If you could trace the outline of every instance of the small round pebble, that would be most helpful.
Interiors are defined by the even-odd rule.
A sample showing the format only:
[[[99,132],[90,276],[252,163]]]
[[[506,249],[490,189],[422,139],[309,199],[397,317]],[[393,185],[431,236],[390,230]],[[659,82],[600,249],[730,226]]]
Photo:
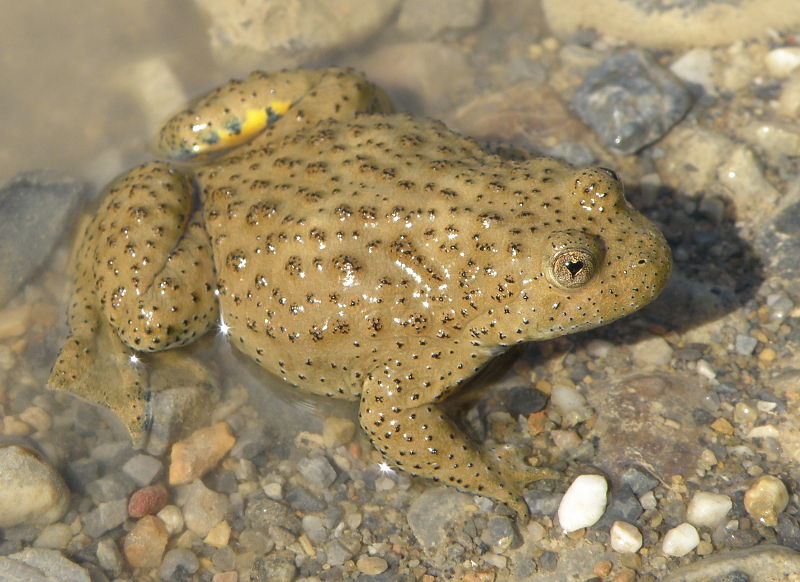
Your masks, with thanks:
[[[572,426],[586,420],[591,417],[592,413],[583,395],[574,388],[561,385],[555,385],[552,390],[551,397],[551,404],[562,415],[562,426]]]
[[[668,531],[663,538],[662,547],[664,553],[669,556],[680,557],[686,555],[697,547],[700,541],[699,535],[696,528],[690,524],[685,522]]]
[[[38,548],[61,549],[65,548],[72,537],[72,532],[70,526],[64,523],[55,523],[44,527],[34,541],[33,546]]]
[[[388,564],[385,559],[375,556],[366,556],[358,559],[356,565],[359,571],[368,575],[375,575],[383,573],[388,568]]]
[[[634,361],[639,365],[662,366],[668,365],[672,359],[673,349],[667,341],[660,337],[656,336],[640,341],[632,347]]]
[[[184,526],[184,522],[183,515],[179,507],[172,505],[167,505],[156,514],[164,523],[170,535],[174,535],[180,532]]]
[[[770,475],[763,475],[744,493],[744,506],[749,515],[763,524],[769,526],[775,526],[777,522],[777,517],[787,506],[789,497],[786,487],[780,479]]]
[[[714,527],[720,524],[726,517],[733,505],[732,500],[726,495],[700,491],[695,493],[688,506],[686,518],[688,522],[696,526]]]
[[[145,486],[134,492],[131,496],[128,506],[128,513],[131,517],[138,518],[147,515],[157,513],[166,506],[168,497],[167,489],[161,484]]]
[[[168,533],[164,524],[158,517],[148,515],[141,518],[125,538],[123,547],[126,560],[133,567],[140,567],[151,568],[158,567],[161,563],[168,539]]]
[[[610,530],[610,544],[613,550],[620,553],[636,553],[642,546],[643,542],[643,538],[641,533],[635,525],[621,521],[615,521]]]
[[[572,483],[564,495],[558,509],[558,517],[562,530],[567,533],[593,525],[601,518],[606,508],[608,484],[605,478],[600,475],[580,475]]]

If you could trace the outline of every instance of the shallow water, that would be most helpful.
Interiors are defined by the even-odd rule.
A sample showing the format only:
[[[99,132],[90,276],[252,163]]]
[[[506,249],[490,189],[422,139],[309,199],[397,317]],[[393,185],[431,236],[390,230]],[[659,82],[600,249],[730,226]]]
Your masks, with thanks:
[[[519,552],[487,546],[477,533],[472,540],[459,539],[463,555],[421,551],[406,524],[407,507],[431,484],[400,478],[384,499],[372,453],[357,446],[325,454],[353,468],[355,488],[339,493],[369,517],[360,554],[391,556],[393,572],[427,573],[445,579],[458,566],[463,571],[492,572],[499,579],[519,579],[525,560],[536,561],[529,580],[566,580],[566,574],[589,578],[593,563],[608,559],[618,569],[635,568],[646,576],[657,576],[697,557],[668,559],[659,554],[658,540],[667,526],[683,520],[683,509],[694,488],[738,495],[759,471],[781,473],[791,485],[799,476],[772,437],[752,442],[733,414],[733,403],[761,406],[757,425],[780,424],[793,436],[792,400],[771,393],[774,370],[796,370],[791,349],[778,347],[777,361],[732,352],[733,340],[759,338],[756,355],[769,346],[792,345],[796,285],[774,277],[760,294],[754,289],[764,281],[748,258],[759,223],[743,211],[735,223],[711,200],[705,207],[681,193],[632,189],[633,202],[672,230],[666,234],[676,248],[684,283],[708,284],[698,306],[681,303],[695,301],[694,290],[672,289],[663,307],[591,334],[548,343],[529,351],[510,373],[493,384],[496,393],[472,408],[470,422],[493,438],[519,439],[526,423],[497,410],[498,388],[535,384],[543,390],[563,382],[591,395],[600,385],[634,373],[676,374],[675,385],[695,387],[684,378],[720,380],[701,385],[697,408],[654,417],[669,427],[684,421],[708,450],[724,459],[715,470],[687,469],[688,488],[681,480],[659,487],[659,506],[638,523],[647,534],[645,550],[633,559],[609,551],[605,527],[565,539],[549,516],[540,516],[523,532],[526,544]],[[160,120],[198,93],[248,72],[252,65],[213,58],[204,19],[191,0],[27,1],[0,0],[0,77],[3,89],[0,95],[0,183],[22,171],[37,168],[60,170],[91,184],[93,193],[119,172],[152,157],[148,147]],[[564,138],[596,156],[591,161],[616,168],[633,184],[650,174],[663,152],[656,146],[639,157],[615,155],[602,148],[586,127],[553,103],[572,93],[580,75],[616,48],[602,40],[557,53],[564,46],[544,34],[538,11],[525,1],[499,0],[488,3],[484,29],[411,42],[391,24],[356,49],[316,54],[307,65],[351,64],[385,87],[401,110],[441,118],[460,130],[504,133],[513,144],[544,148]],[[0,370],[2,412],[16,415],[33,403],[51,411],[70,410],[51,430],[24,436],[40,445],[55,463],[66,464],[93,452],[111,433],[108,416],[75,406],[69,397],[44,392],[44,381],[65,330],[64,316],[69,292],[68,263],[69,231],[44,272],[14,299],[10,307],[33,306],[33,318],[27,333],[3,340],[4,358],[13,353],[15,368]],[[266,424],[277,436],[269,444],[288,448],[298,432],[319,433],[327,415],[355,419],[355,406],[301,395],[233,353],[223,337],[210,337],[190,351],[213,364],[228,396],[215,415],[246,407],[236,422]],[[572,427],[548,407],[546,421],[588,447],[564,451],[553,445],[546,432],[533,437],[536,460],[572,475],[590,465],[616,474],[590,453],[593,420]],[[749,77],[753,93],[734,105],[738,116],[770,110],[773,88],[755,71]],[[676,358],[666,363],[640,360],[630,352],[641,336],[666,338]],[[727,440],[714,430],[693,424],[705,408],[735,423],[737,440]],[[297,473],[279,462],[304,457],[304,448],[265,453],[273,463],[266,472],[291,482]],[[733,521],[756,540],[776,541],[776,534],[747,518],[738,497]],[[74,536],[64,553],[94,564],[96,541]],[[798,195],[784,186],[796,170],[791,161],[769,175],[788,197]],[[732,77],[742,62],[736,48],[713,53]],[[719,529],[702,531],[707,547],[731,548]],[[6,550],[29,545],[38,532],[11,533]],[[730,135],[737,124],[716,111],[698,122],[718,121]],[[358,575],[354,557],[339,567],[345,580]],[[92,504],[86,499],[69,514],[78,524]],[[595,391],[590,404],[614,420]],[[133,520],[109,534],[118,545]],[[267,69],[295,64],[277,57],[262,65]],[[300,541],[291,548],[310,563],[314,557],[297,549]],[[125,434],[112,421],[113,432],[123,443]],[[547,574],[553,552],[561,563]],[[479,397],[470,392],[461,402],[474,403]],[[567,484],[559,482],[548,493],[563,491]],[[208,545],[196,552],[211,560]],[[784,533],[777,541],[789,544],[793,538]],[[531,108],[528,99],[549,104]],[[749,461],[735,457],[745,448]],[[766,40],[752,52],[768,50]],[[721,311],[706,310],[703,299]],[[515,92],[502,92],[522,80]],[[269,479],[259,473],[258,488]],[[685,455],[694,464],[695,449]],[[781,401],[774,412],[770,398]],[[719,222],[707,218],[717,210]]]

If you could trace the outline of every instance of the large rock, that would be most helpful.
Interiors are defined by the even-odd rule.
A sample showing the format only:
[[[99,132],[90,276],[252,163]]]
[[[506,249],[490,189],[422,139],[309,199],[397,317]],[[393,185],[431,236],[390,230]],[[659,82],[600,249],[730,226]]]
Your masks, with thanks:
[[[16,445],[8,445],[0,449],[0,527],[4,528],[22,524],[31,525],[45,525],[55,522],[65,514],[69,500],[69,491],[60,474],[49,464],[37,454],[30,450]]]

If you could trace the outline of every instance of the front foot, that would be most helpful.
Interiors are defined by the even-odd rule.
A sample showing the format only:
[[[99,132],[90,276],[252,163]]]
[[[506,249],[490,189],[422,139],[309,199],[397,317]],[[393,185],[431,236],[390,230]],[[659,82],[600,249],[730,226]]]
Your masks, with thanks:
[[[466,492],[485,496],[505,504],[513,510],[522,521],[528,521],[529,510],[513,477],[485,458],[461,430],[434,404],[424,404],[420,406],[401,408],[401,404],[406,404],[395,389],[389,388],[379,380],[372,379],[363,388],[359,412],[360,423],[375,447],[388,459],[413,475],[427,478],[449,485]],[[551,473],[538,476],[533,472],[520,482],[524,483],[539,478],[551,477]]]

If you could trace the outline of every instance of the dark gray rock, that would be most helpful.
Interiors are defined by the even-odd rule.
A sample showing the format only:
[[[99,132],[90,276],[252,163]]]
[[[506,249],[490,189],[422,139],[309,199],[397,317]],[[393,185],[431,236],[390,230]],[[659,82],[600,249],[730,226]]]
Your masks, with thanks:
[[[300,485],[290,485],[287,489],[285,498],[292,508],[299,511],[308,512],[323,511],[327,506],[324,500],[319,498],[306,488]]]
[[[624,484],[630,487],[633,492],[637,495],[641,495],[655,488],[660,483],[658,479],[645,470],[636,466],[629,466],[621,474],[621,479]]]
[[[586,76],[573,97],[572,103],[578,114],[598,135],[607,146],[624,154],[631,154],[658,140],[685,115],[691,104],[690,94],[677,77],[657,63],[649,53],[641,50],[631,50],[614,55],[605,59]]]
[[[612,496],[605,513],[597,524],[593,527],[597,529],[605,529],[610,528],[615,521],[624,521],[630,523],[635,523],[644,511],[638,499],[629,485],[623,485],[613,492]]]
[[[318,457],[301,459],[298,463],[298,470],[309,483],[313,486],[322,489],[329,487],[335,480],[337,475],[336,471],[325,457],[319,456]]]
[[[0,307],[17,293],[23,284],[38,271],[50,254],[56,244],[65,234],[79,204],[87,191],[85,185],[61,173],[50,171],[36,170],[22,173],[11,179],[0,190],[0,247],[3,251],[0,255]]]

